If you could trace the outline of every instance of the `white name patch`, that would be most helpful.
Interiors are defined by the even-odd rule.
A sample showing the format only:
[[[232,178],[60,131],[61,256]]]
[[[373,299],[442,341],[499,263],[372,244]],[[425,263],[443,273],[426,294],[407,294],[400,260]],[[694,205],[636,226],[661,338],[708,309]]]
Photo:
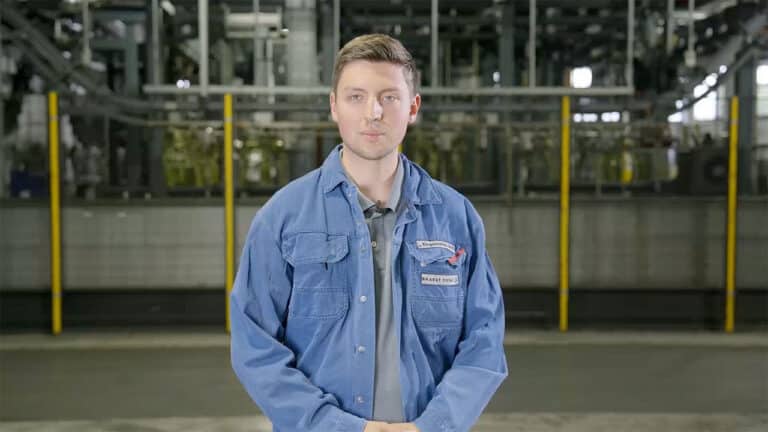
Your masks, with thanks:
[[[448,275],[426,274],[421,274],[421,281],[423,285],[459,285],[459,277],[456,275]]]
[[[442,248],[449,250],[455,254],[455,247],[453,244],[443,241],[431,240],[422,240],[420,241],[416,241],[416,245],[418,249],[433,248],[437,247]]]

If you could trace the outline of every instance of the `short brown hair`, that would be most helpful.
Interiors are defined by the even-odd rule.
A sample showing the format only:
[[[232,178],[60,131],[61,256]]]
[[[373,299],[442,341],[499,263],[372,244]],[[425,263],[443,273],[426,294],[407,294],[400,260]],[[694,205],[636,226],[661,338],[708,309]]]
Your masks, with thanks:
[[[343,68],[349,63],[359,60],[364,60],[374,62],[383,62],[396,64],[402,66],[406,81],[412,94],[416,94],[418,77],[414,60],[409,51],[396,39],[384,34],[367,34],[355,38],[345,44],[337,54],[334,67],[332,92],[336,92],[339,79]]]

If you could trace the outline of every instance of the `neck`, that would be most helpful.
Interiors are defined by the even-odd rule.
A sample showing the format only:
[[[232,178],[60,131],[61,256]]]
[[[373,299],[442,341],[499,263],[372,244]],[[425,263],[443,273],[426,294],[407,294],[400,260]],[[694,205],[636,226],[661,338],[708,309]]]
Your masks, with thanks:
[[[353,181],[364,195],[377,203],[382,204],[388,201],[397,168],[399,157],[399,151],[394,151],[380,160],[368,160],[357,157],[352,151],[344,151],[342,154],[342,164],[344,168]]]

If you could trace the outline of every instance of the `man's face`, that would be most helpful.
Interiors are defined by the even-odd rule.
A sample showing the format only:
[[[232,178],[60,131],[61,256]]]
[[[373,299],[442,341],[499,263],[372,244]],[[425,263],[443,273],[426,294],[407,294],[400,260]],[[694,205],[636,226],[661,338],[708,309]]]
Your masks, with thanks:
[[[345,65],[339,77],[336,91],[331,93],[330,98],[332,118],[338,125],[344,148],[360,158],[373,161],[382,159],[396,150],[403,139],[409,124],[415,121],[420,104],[420,95],[411,95],[404,73],[403,67],[392,63],[358,60]]]

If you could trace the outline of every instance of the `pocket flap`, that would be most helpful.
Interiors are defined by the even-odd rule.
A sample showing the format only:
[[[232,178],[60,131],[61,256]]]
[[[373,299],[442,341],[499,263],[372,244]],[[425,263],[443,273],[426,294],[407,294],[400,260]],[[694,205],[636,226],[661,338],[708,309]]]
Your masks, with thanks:
[[[302,264],[319,263],[334,263],[343,259],[348,253],[348,240],[346,235],[331,235],[321,232],[299,233],[288,239],[284,242],[283,247],[284,258],[293,266]]]
[[[436,246],[428,247],[419,247],[418,242],[408,242],[406,245],[409,252],[415,259],[424,264],[428,264],[439,261],[446,261],[455,255],[455,249],[453,250],[447,247],[440,247]],[[445,242],[440,242],[450,246],[452,244]]]

